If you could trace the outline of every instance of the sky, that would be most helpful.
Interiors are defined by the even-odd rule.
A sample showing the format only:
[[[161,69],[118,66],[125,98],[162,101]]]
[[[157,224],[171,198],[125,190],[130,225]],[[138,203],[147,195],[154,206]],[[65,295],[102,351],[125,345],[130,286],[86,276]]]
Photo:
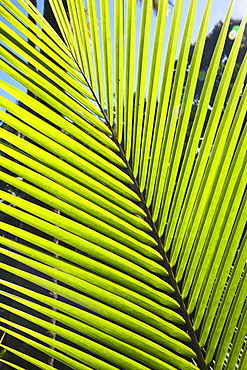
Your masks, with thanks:
[[[231,0],[213,0],[211,16],[208,29],[208,33],[210,33],[217,22],[224,19],[229,5]],[[203,13],[206,2],[206,0],[198,0],[198,7],[196,19],[195,26],[192,39],[192,42],[195,42],[199,28]],[[236,0],[235,3],[234,9],[232,14],[232,18],[236,19],[240,19],[243,17],[244,13],[247,8],[247,0]],[[190,0],[184,0],[184,9],[182,25],[183,26],[185,22],[187,13],[186,10],[189,6]],[[11,79],[2,72],[1,73],[1,79],[13,84],[18,87],[23,88],[17,84]],[[43,0],[37,0],[38,5],[38,9],[42,11],[43,5]],[[172,14],[170,13],[167,20],[167,26],[171,22]],[[2,95],[12,100],[12,97],[1,91]],[[16,0],[10,0],[14,4],[18,4]],[[141,15],[141,8],[138,13]],[[182,36],[182,31],[180,36]]]
[[[223,21],[225,17],[227,11],[230,4],[231,0],[213,0],[213,2],[210,20],[208,29],[208,33],[210,33],[214,27],[214,25],[219,22],[218,21],[222,20]],[[247,0],[236,0],[232,15],[232,18],[237,19],[242,19],[244,13],[247,9]],[[195,28],[193,35],[193,41],[196,41],[196,37],[200,24],[200,20],[202,17],[203,12],[205,5],[205,0],[198,0],[198,9],[196,21]],[[190,0],[185,0],[185,8],[188,8]]]

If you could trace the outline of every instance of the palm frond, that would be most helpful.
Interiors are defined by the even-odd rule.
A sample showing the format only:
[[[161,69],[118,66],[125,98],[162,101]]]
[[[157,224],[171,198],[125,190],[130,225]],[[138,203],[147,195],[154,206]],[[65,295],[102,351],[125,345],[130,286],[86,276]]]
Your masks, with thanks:
[[[166,15],[170,2],[160,1],[153,27],[152,0],[143,0],[141,21],[137,19],[136,1],[100,1],[50,0],[50,4],[60,30],[60,37],[28,0],[18,0],[18,8],[10,0],[3,0],[2,14],[5,20],[2,27],[3,53],[2,70],[33,94],[26,93],[4,81],[3,89],[19,101],[18,105],[2,96],[0,118],[5,124],[0,128],[2,180],[17,192],[1,190],[0,210],[10,218],[1,221],[2,269],[7,276],[2,281],[2,309],[10,314],[1,320],[1,331],[43,354],[39,357],[5,342],[1,345],[9,357],[1,359],[2,363],[17,369],[29,366],[44,369],[58,368],[85,369],[182,369],[244,369],[246,358],[246,237],[244,233],[246,213],[246,152],[247,140],[245,120],[247,101],[246,75],[247,57],[243,59],[235,80],[234,69],[246,24],[247,14],[243,17],[224,70],[213,104],[209,109],[234,3],[230,5],[208,68],[195,115],[192,112],[208,26],[212,1],[207,1],[192,59],[189,53],[198,0],[191,0],[179,53],[177,57],[184,1],[175,1],[169,38],[166,42]],[[55,359],[54,368],[47,363],[47,356]],[[51,291],[58,295],[57,300],[50,296]]]

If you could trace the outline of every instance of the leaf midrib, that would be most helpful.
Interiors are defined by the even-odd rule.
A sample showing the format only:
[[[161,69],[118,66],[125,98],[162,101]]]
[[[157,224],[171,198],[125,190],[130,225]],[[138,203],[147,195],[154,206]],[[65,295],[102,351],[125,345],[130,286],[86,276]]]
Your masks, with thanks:
[[[78,67],[83,77],[86,81],[87,85],[91,92],[94,97],[95,101],[102,113],[104,117],[106,124],[111,131],[112,139],[117,146],[119,150],[120,156],[126,165],[127,174],[129,175],[133,182],[133,189],[140,198],[142,207],[145,212],[147,216],[147,221],[152,229],[152,235],[156,241],[158,245],[158,250],[161,255],[163,259],[161,262],[167,271],[169,276],[171,285],[174,289],[174,295],[180,307],[182,317],[184,318],[186,327],[189,335],[191,339],[191,345],[197,357],[196,359],[198,363],[200,370],[207,370],[207,366],[202,352],[200,347],[196,333],[193,328],[193,326],[180,290],[178,285],[167,255],[164,250],[164,246],[160,237],[159,237],[155,222],[153,221],[150,209],[147,206],[144,194],[140,190],[140,188],[137,180],[134,176],[131,166],[127,159],[124,151],[116,136],[116,134],[111,126],[103,108],[100,103],[87,78],[84,74],[77,62],[74,58],[72,52],[71,55],[72,58]]]

